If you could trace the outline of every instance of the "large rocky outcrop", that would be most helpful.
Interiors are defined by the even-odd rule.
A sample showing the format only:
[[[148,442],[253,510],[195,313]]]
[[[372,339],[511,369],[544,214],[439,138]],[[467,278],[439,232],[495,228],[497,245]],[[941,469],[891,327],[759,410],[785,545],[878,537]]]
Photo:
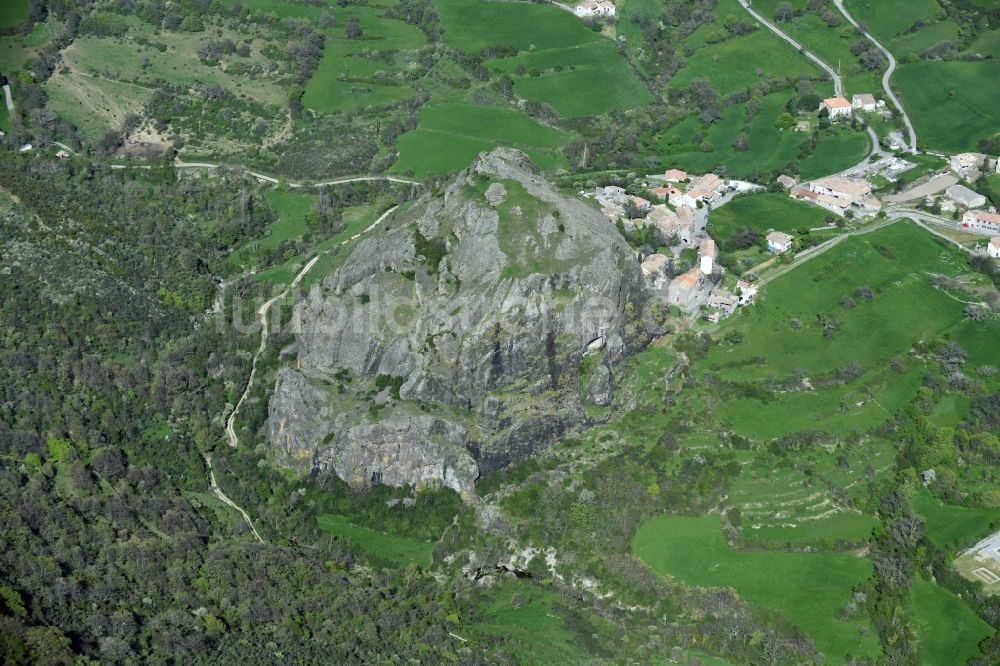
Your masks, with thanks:
[[[478,475],[535,453],[586,420],[584,404],[608,404],[612,395],[615,362],[640,342],[638,321],[643,295],[640,270],[632,251],[607,219],[581,201],[564,197],[533,171],[526,157],[516,150],[499,149],[481,156],[438,196],[427,195],[387,226],[361,240],[338,266],[295,308],[297,364],[279,371],[266,428],[280,463],[302,471],[331,470],[354,485],[378,482],[398,485],[437,482],[470,493]],[[604,365],[581,387],[580,364],[585,352],[597,356],[586,363]]]

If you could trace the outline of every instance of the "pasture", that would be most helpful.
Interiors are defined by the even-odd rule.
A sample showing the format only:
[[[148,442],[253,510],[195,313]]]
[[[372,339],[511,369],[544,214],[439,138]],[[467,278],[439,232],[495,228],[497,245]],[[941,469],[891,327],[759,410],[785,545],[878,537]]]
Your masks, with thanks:
[[[0,31],[6,31],[14,28],[23,22],[28,19],[28,0],[5,0],[0,6]]]
[[[436,104],[432,103],[420,109],[418,129],[398,137],[397,144],[400,156],[392,170],[396,173],[411,173],[418,177],[430,174],[442,174],[466,168],[479,153],[500,146],[519,148],[528,154],[536,165],[543,169],[551,169],[566,164],[560,150],[572,135],[566,132],[542,125],[526,114],[512,109],[459,102]]]
[[[995,135],[1000,127],[1000,88],[995,84],[1000,78],[1000,61],[971,62],[921,61],[901,66],[892,79],[917,131],[920,143],[930,149],[951,153],[976,150],[979,140]]]
[[[358,108],[378,107],[396,103],[416,95],[416,90],[406,82],[404,71],[416,58],[416,50],[427,44],[426,36],[421,30],[402,21],[383,17],[381,7],[351,6],[333,11],[339,27],[351,18],[357,19],[363,30],[362,38],[349,40],[344,37],[342,27],[328,28],[323,58],[307,84],[302,102],[305,107],[323,113],[351,111]]]
[[[130,19],[129,33],[122,38],[107,38],[85,37],[79,38],[63,51],[63,59],[67,67],[74,72],[108,79],[154,85],[158,79],[190,87],[218,85],[238,97],[245,97],[267,105],[285,105],[287,95],[275,75],[266,74],[264,68],[268,61],[261,53],[264,43],[254,40],[251,58],[247,59],[249,66],[261,66],[261,71],[252,75],[233,74],[216,65],[211,66],[199,60],[197,55],[198,47],[206,39],[202,34],[182,33],[165,31],[154,34],[151,26],[136,19]],[[240,35],[224,30],[222,36],[239,41]],[[148,45],[136,41],[137,36],[150,40]]]
[[[455,629],[461,634],[469,634],[484,640],[499,636],[517,639],[514,644],[516,652],[509,656],[517,663],[584,663],[587,659],[586,653],[578,647],[576,639],[555,607],[555,596],[551,591],[527,582],[513,580],[503,584],[501,588],[490,593],[473,617],[460,619],[460,629]]]
[[[709,214],[708,232],[722,245],[740,228],[751,228],[763,237],[771,230],[781,231],[795,235],[800,234],[803,229],[826,227],[826,217],[840,217],[818,207],[801,202],[781,193],[763,193],[747,196],[737,197],[725,205],[714,210]]]
[[[931,286],[927,275],[935,273],[954,276],[968,272],[966,259],[911,223],[901,222],[868,234],[847,238],[833,249],[769,283],[764,298],[725,322],[719,332],[720,339],[731,331],[743,337],[739,344],[724,343],[711,347],[705,364],[725,380],[756,386],[801,373],[814,388],[772,394],[765,400],[740,394],[720,404],[715,415],[721,424],[749,437],[778,438],[790,432],[819,429],[842,434],[876,425],[915,397],[923,365],[905,357],[914,342],[936,339],[948,331],[963,344],[963,304]],[[996,334],[1000,324],[994,320],[977,324],[987,336]],[[870,303],[857,295],[862,286],[873,290]],[[896,370],[889,367],[891,359],[901,358]],[[858,367],[848,375],[841,374],[853,363]]]
[[[915,494],[912,500],[913,510],[925,520],[925,528],[929,539],[940,548],[949,551],[966,548],[988,535],[1000,520],[1000,509],[994,508],[965,507],[947,504],[938,499],[925,489]]]
[[[589,29],[578,19],[571,14],[551,5],[516,2],[492,2],[485,0],[436,0],[435,5],[439,13],[444,41],[453,47],[474,53],[486,46],[496,45],[515,48],[525,52],[536,48],[553,49],[573,47],[606,39]]]
[[[751,86],[762,76],[773,78],[822,77],[822,72],[814,63],[802,56],[791,46],[766,29],[760,29],[748,35],[731,38],[715,44],[709,44],[699,49],[688,59],[685,67],[678,71],[670,81],[671,85],[678,87],[687,87],[694,78],[707,78],[716,90],[725,93]]]
[[[845,7],[855,19],[898,57],[904,54],[894,52],[892,43],[894,38],[913,27],[918,20],[930,22],[941,10],[936,0],[845,0]]]
[[[696,173],[705,173],[720,165],[725,166],[733,177],[748,177],[756,171],[763,173],[782,171],[792,162],[797,165],[803,180],[838,172],[858,163],[868,153],[870,142],[866,134],[839,127],[820,132],[815,149],[811,153],[800,157],[803,144],[808,140],[808,134],[790,130],[777,130],[774,125],[788,101],[787,94],[775,93],[764,97],[761,111],[747,123],[745,104],[732,105],[726,109],[720,119],[706,128],[697,115],[691,115],[661,134],[659,145],[664,167],[674,166]],[[736,150],[732,144],[747,125],[747,150]],[[698,132],[712,149],[707,152],[692,142]]]
[[[131,83],[116,81],[74,72],[56,72],[44,85],[49,108],[59,116],[69,121],[90,141],[99,140],[104,133],[121,127],[127,114],[141,115],[145,104],[154,93],[151,89]]]
[[[47,43],[50,37],[50,33],[46,24],[39,23],[35,25],[31,33],[27,35],[7,35],[0,37],[0,72],[4,72],[9,76],[25,67],[29,61],[39,53],[39,49]]]
[[[653,100],[652,95],[631,71],[614,44],[607,40],[572,47],[538,50],[492,61],[486,64],[490,69],[513,75],[514,91],[523,98],[551,105],[562,118],[573,118],[591,116],[616,110],[645,106]],[[524,68],[525,74],[517,74],[518,68]]]
[[[252,259],[263,251],[275,249],[280,246],[282,242],[300,237],[308,231],[306,215],[316,204],[318,196],[311,193],[292,190],[283,191],[275,188],[265,192],[265,199],[277,216],[277,220],[268,225],[264,237],[252,241],[229,257],[230,262],[237,265],[248,265]]]
[[[278,284],[290,284],[295,276],[312,256],[321,252],[320,258],[301,283],[303,289],[308,290],[343,261],[349,253],[344,250],[334,253],[326,253],[338,243],[346,243],[351,236],[367,228],[376,218],[377,209],[373,206],[358,206],[345,209],[343,216],[345,227],[342,231],[318,243],[307,253],[293,257],[283,263],[256,274],[253,279]],[[304,214],[309,208],[303,208],[304,204],[301,200],[294,205]],[[296,224],[293,218],[284,229],[294,230]],[[299,194],[299,196],[313,196]]]
[[[513,75],[515,92],[526,99],[550,105],[562,118],[578,118],[645,106],[653,100],[652,95],[635,75],[613,42],[586,27],[579,19],[553,6],[541,4],[451,0],[442,0],[436,4],[440,14],[444,42],[455,48],[475,53],[487,46],[502,46],[516,49],[519,54],[488,61],[487,69]]]
[[[415,565],[425,569],[431,565],[434,548],[434,543],[404,537],[400,537],[353,525],[345,517],[331,514],[325,514],[317,517],[317,525],[321,530],[349,540],[380,562],[400,567]]]
[[[844,663],[848,655],[873,657],[881,653],[877,635],[864,615],[842,619],[839,611],[852,600],[852,588],[871,576],[872,566],[868,560],[848,553],[808,553],[772,551],[740,552],[730,549],[723,536],[720,518],[716,515],[693,517],[661,515],[642,521],[632,541],[632,551],[657,573],[700,587],[732,587],[745,600],[776,613],[808,634],[831,663]]]
[[[950,592],[917,574],[913,578],[910,591],[910,613],[911,625],[920,644],[921,664],[928,666],[953,666],[957,664],[965,664],[974,657],[982,655],[977,643],[993,634],[994,630],[974,613],[968,605]]]

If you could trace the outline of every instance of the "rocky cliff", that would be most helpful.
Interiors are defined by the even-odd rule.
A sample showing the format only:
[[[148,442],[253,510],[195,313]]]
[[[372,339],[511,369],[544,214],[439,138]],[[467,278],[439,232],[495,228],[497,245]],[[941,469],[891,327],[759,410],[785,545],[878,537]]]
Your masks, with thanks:
[[[548,447],[569,429],[586,421],[585,404],[609,404],[613,396],[616,361],[642,342],[639,323],[643,294],[641,272],[632,251],[607,219],[583,202],[564,197],[536,173],[522,152],[500,149],[481,156],[438,195],[427,195],[384,227],[359,241],[340,263],[296,308],[296,363],[279,371],[266,429],[280,463],[302,471],[331,470],[355,486],[371,483],[414,486],[438,481],[463,493],[472,492],[476,477]],[[580,372],[585,353],[588,372]]]

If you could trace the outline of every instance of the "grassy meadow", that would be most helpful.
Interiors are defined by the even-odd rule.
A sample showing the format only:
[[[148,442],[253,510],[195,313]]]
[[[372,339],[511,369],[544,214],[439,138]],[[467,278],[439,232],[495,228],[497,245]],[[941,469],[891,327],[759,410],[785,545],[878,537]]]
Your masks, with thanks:
[[[965,507],[947,504],[936,498],[928,490],[922,490],[912,498],[913,510],[925,520],[925,527],[928,537],[939,547],[946,550],[956,550],[969,546],[988,535],[1000,520],[1000,509],[994,508]]]
[[[466,168],[480,152],[487,151],[496,146],[507,146],[521,149],[529,155],[537,166],[547,169],[566,165],[560,150],[571,135],[566,132],[542,125],[526,114],[512,109],[458,102],[439,104],[431,103],[420,110],[418,128],[399,137],[397,142],[400,156],[393,168],[394,172],[419,176],[451,172]]]
[[[900,67],[893,79],[917,132],[920,143],[930,149],[949,153],[976,150],[979,140],[996,134],[1000,128],[1000,86],[995,85],[1000,78],[1000,61],[964,62],[921,61]]]
[[[642,521],[632,543],[632,551],[656,572],[701,587],[733,587],[743,599],[779,614],[788,622],[807,632],[831,663],[843,663],[847,655],[872,656],[879,654],[878,636],[866,617],[840,619],[839,612],[852,598],[852,588],[868,578],[873,570],[870,561],[848,553],[807,553],[771,551],[739,552],[730,548],[723,537],[721,522],[717,515],[694,517],[662,515]]]
[[[877,425],[915,396],[923,366],[906,355],[914,343],[934,340],[949,332],[973,350],[975,339],[964,335],[963,304],[930,284],[928,274],[958,275],[965,271],[965,259],[914,225],[904,221],[869,234],[848,238],[835,248],[768,284],[766,298],[723,323],[720,337],[731,331],[743,337],[741,343],[716,345],[709,351],[706,366],[728,381],[757,385],[798,372],[809,378],[814,390],[783,392],[763,400],[746,395],[720,403],[715,413],[720,422],[746,436],[771,439],[796,431],[818,429],[844,434]],[[862,373],[846,382],[838,379],[840,370],[852,363],[860,366]],[[995,335],[1000,323],[993,319],[975,326],[987,335]],[[869,287],[875,295],[870,303],[856,295],[859,288]],[[837,328],[825,335],[820,315]],[[902,362],[896,371],[888,367],[895,356]]]
[[[839,127],[820,132],[815,149],[810,154],[802,155],[802,146],[808,139],[808,134],[789,130],[777,130],[773,124],[784,111],[788,98],[788,94],[776,93],[764,97],[761,112],[747,123],[745,104],[732,105],[724,111],[722,118],[705,128],[697,115],[690,116],[661,134],[659,145],[664,167],[674,166],[696,173],[707,172],[723,164],[734,177],[748,177],[756,170],[762,172],[781,171],[793,161],[798,167],[804,180],[837,172],[858,163],[869,151],[870,141],[865,133]],[[748,148],[743,151],[736,150],[732,145],[745,126],[750,127],[747,132]],[[698,132],[703,134],[703,139],[713,149],[707,152],[692,142]]]
[[[970,659],[982,654],[978,647],[979,641],[992,635],[995,630],[978,617],[965,603],[946,589],[915,575],[910,590],[910,617],[913,628],[920,645],[921,663],[927,666],[949,666],[968,663]]]
[[[153,90],[145,86],[87,75],[55,73],[44,85],[50,109],[73,124],[88,140],[98,141],[104,133],[121,127],[127,114],[141,115],[145,104],[153,94]]]
[[[318,516],[317,523],[320,529],[351,541],[379,561],[385,562],[401,567],[413,565],[423,568],[429,567],[432,561],[434,543],[396,536],[353,525],[345,517],[331,514]]]
[[[781,193],[762,193],[753,195],[737,197],[725,205],[712,211],[709,217],[708,232],[722,245],[740,228],[751,228],[763,237],[771,230],[781,231],[795,235],[806,229],[825,227],[827,216],[839,217],[818,207],[801,202]]]
[[[0,31],[11,30],[28,18],[28,0],[5,0],[0,6]]]

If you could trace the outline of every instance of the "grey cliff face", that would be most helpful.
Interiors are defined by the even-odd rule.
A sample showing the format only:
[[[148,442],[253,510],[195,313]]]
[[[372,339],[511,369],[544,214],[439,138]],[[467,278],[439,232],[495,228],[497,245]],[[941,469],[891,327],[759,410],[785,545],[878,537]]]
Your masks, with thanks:
[[[469,494],[478,476],[545,449],[571,428],[587,421],[580,398],[607,405],[613,396],[612,373],[606,369],[582,387],[578,369],[589,344],[609,367],[643,341],[636,334],[643,296],[641,273],[632,251],[606,218],[582,202],[565,198],[533,171],[526,157],[516,150],[499,149],[479,158],[437,197],[426,196],[390,225],[361,240],[338,267],[296,307],[298,366],[279,371],[266,429],[280,463],[302,471],[329,470],[356,486],[372,483],[416,486],[437,482]]]

